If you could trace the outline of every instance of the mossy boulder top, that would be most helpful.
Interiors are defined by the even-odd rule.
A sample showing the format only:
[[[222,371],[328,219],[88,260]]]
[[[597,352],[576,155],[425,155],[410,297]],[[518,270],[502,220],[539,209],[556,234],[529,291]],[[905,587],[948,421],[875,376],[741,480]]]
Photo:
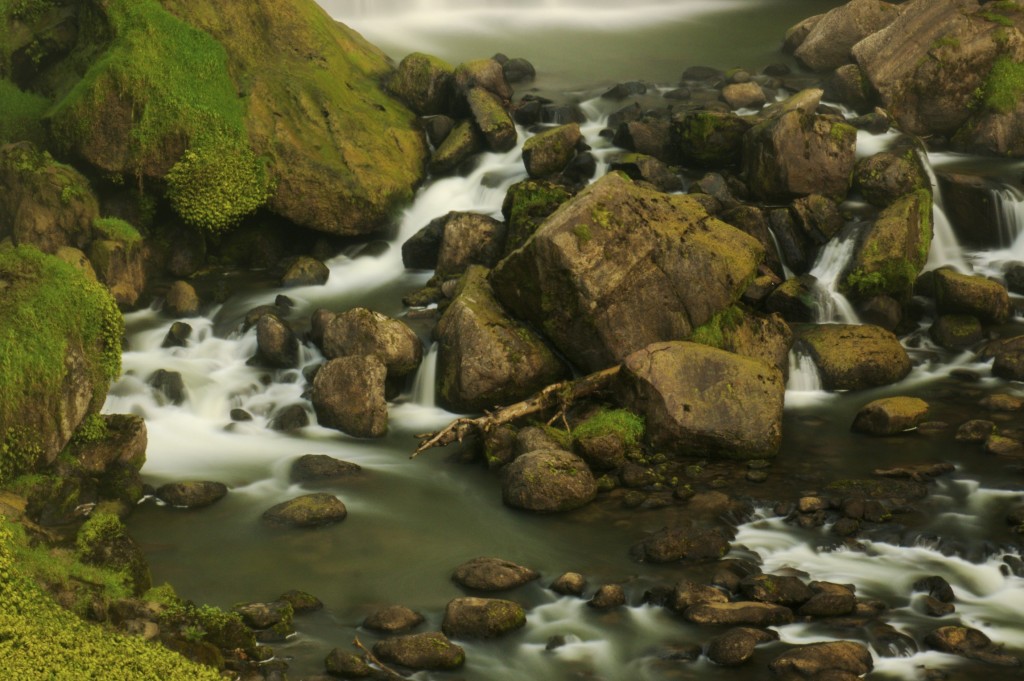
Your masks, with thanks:
[[[873,325],[822,324],[801,326],[796,329],[797,346],[804,347],[809,351],[820,372],[825,390],[856,390],[892,384],[900,380],[910,373],[911,363],[906,351],[892,332]]]
[[[219,229],[265,204],[275,213],[299,225],[333,234],[353,235],[375,231],[410,195],[423,174],[427,148],[410,110],[382,90],[378,82],[393,71],[385,55],[348,28],[332,20],[313,0],[269,0],[215,5],[197,0],[115,0],[103,3],[85,3],[78,11],[96,30],[82,33],[67,62],[84,61],[90,65],[80,81],[56,93],[58,102],[50,114],[53,133],[59,145],[109,175],[167,179],[172,203],[182,216],[202,227]]]
[[[765,252],[759,241],[709,215],[696,198],[666,194],[635,184],[619,173],[608,174],[557,209],[527,242],[500,262],[490,276],[497,298],[519,317],[539,328],[572,361],[588,371],[605,368],[652,342],[689,337],[693,330],[736,301],[753,279]]]

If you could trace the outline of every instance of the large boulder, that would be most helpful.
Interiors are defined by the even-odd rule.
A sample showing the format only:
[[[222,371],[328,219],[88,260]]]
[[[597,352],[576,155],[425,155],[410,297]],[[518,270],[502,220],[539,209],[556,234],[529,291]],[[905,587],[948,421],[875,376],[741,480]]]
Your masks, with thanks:
[[[440,241],[437,258],[436,269],[438,275],[444,277],[460,274],[472,264],[493,267],[500,259],[505,245],[506,229],[503,223],[488,216],[469,212],[451,212],[439,219],[440,223]]]
[[[796,108],[769,118],[753,127],[744,137],[743,162],[752,194],[762,200],[787,200],[816,193],[840,200],[846,196],[855,162],[856,129],[841,120]]]
[[[554,450],[536,450],[520,456],[503,469],[502,492],[503,501],[510,506],[526,510],[545,513],[570,511],[585,505],[595,498],[597,491],[597,484],[590,470],[582,459],[566,451]]]
[[[342,357],[371,355],[376,357],[386,366],[388,378],[400,378],[414,372],[420,365],[423,353],[421,341],[408,325],[401,321],[362,307],[357,307],[336,315],[327,324],[323,331],[322,348],[325,357],[332,359]]]
[[[695,343],[673,341],[653,344],[628,356],[623,362],[619,377],[623,402],[628,408],[646,418],[646,441],[657,451],[691,455],[715,454],[731,458],[761,458],[775,456],[781,443],[781,424],[785,387],[781,370],[761,361]]]
[[[561,205],[571,197],[571,193],[562,186],[542,180],[526,180],[510,186],[503,202],[502,211],[507,227],[504,255],[522,246],[539,227],[541,223]]]
[[[427,148],[412,112],[380,89],[379,80],[393,72],[386,56],[350,29],[337,22],[312,0],[264,0],[220,6],[215,13],[201,0],[171,0],[161,3],[114,2],[94,6],[96,29],[110,41],[84,40],[71,58],[91,57],[85,77],[52,109],[52,133],[61,146],[110,176],[167,178],[173,207],[188,221],[211,230],[224,229],[261,205],[297,224],[328,233],[348,235],[375,232],[396,207],[410,200],[414,186],[422,179]]]
[[[441,627],[445,635],[455,638],[489,639],[499,637],[521,628],[526,624],[526,616],[523,607],[517,603],[508,600],[473,597],[460,597],[452,600],[447,604]]]
[[[438,398],[443,406],[457,412],[473,412],[515,402],[568,375],[568,369],[536,333],[523,324],[509,317],[494,297],[484,268],[472,267],[463,278],[455,298],[439,321],[436,330],[438,342]]]
[[[988,20],[989,11],[979,11],[978,0],[917,0],[904,4],[899,17],[886,27],[862,40],[852,48],[853,56],[881,97],[882,103],[902,131],[917,135],[952,135],[966,123],[978,105],[978,98],[985,99],[996,63],[1001,58],[1020,62],[1024,56],[1024,41],[1012,26],[1014,19],[1004,17],[1002,22]]]
[[[921,189],[904,196],[882,211],[860,240],[849,271],[842,283],[841,290],[849,297],[862,300],[881,295],[887,295],[899,301],[907,301],[912,297],[915,281],[927,261],[932,238],[932,195],[929,189]]]
[[[984,322],[998,324],[1005,322],[1010,316],[1010,302],[1007,290],[1001,283],[976,275],[966,275],[951,269],[944,268],[934,271],[934,287],[936,306],[940,314],[964,314],[976,317]]]
[[[738,299],[754,276],[765,251],[755,239],[708,215],[697,199],[682,195],[668,195],[634,184],[618,173],[604,176],[554,212],[522,247],[509,255],[494,269],[491,277],[497,298],[517,316],[537,326],[572,361],[588,371],[604,368],[652,342],[684,337]]]
[[[897,6],[880,0],[853,0],[828,12],[813,26],[794,53],[795,57],[813,71],[830,71],[852,61],[850,52],[854,45],[864,38],[893,22],[900,15]]]
[[[887,151],[878,153],[858,161],[855,168],[854,183],[866,200],[876,206],[884,208],[894,203],[901,197],[922,189],[930,189],[930,182],[919,160],[912,151],[899,154]]]
[[[48,153],[40,152],[30,141],[0,146],[0,240],[10,237],[14,244],[32,245],[47,253],[54,254],[62,246],[83,248],[90,238],[94,221],[99,215],[98,203],[86,178],[72,167],[56,162]]]
[[[101,284],[88,280],[80,270],[31,246],[14,246],[0,244],[0,358],[0,435],[0,479],[33,470],[37,464],[52,463],[87,416],[99,412],[111,381],[119,376],[123,319],[112,297]]]
[[[817,366],[821,376],[823,387],[827,390],[855,390],[892,384],[904,378],[911,371],[911,360],[894,334],[875,325],[824,324],[803,326],[796,329],[796,346],[806,348]]]
[[[388,416],[385,394],[386,366],[377,356],[361,355],[332,359],[321,367],[314,378],[311,399],[320,425],[338,430],[357,437],[381,437],[386,433]]]

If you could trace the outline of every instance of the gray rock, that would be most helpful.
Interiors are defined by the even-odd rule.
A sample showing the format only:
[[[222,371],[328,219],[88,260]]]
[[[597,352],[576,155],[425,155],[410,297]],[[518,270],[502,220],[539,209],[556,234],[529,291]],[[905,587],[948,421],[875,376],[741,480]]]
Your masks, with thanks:
[[[506,560],[490,557],[479,557],[466,562],[455,569],[452,576],[453,581],[466,588],[482,591],[498,591],[511,589],[522,585],[539,578],[540,574],[531,569]]]
[[[421,341],[408,325],[401,321],[362,307],[357,307],[336,315],[327,324],[323,331],[322,350],[328,359],[356,356],[374,356],[384,363],[389,378],[400,378],[414,372],[422,361],[423,351]]]
[[[503,469],[502,496],[504,503],[515,508],[545,513],[570,511],[585,505],[595,498],[597,491],[596,481],[583,460],[569,452],[558,450],[538,450],[520,456]]]
[[[353,356],[329,360],[318,372],[314,379],[311,399],[320,425],[338,430],[357,437],[382,437],[387,431],[388,412],[385,397],[385,382],[387,370],[385,364],[375,356]]]
[[[272,507],[263,513],[263,519],[271,523],[299,527],[317,527],[338,522],[344,520],[347,515],[347,510],[344,504],[334,495],[323,493],[314,493],[300,496]]]

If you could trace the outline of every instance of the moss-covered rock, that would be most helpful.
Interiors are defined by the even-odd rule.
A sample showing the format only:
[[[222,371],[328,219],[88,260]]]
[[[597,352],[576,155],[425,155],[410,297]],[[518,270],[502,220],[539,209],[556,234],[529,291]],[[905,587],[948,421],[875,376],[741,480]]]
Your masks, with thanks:
[[[861,300],[880,295],[887,295],[899,301],[907,301],[912,296],[915,281],[927,260],[932,238],[932,195],[929,189],[920,189],[899,199],[881,213],[860,241],[849,272],[842,283],[841,290],[850,298]]]
[[[211,230],[223,230],[265,203],[275,212],[300,225],[335,234],[358,234],[376,230],[398,205],[410,199],[412,188],[421,178],[426,148],[409,111],[378,88],[377,80],[391,71],[385,56],[308,0],[268,1],[218,7],[194,0],[120,0],[93,6],[90,19],[110,41],[80,40],[79,57],[99,52],[82,79],[57,104],[50,115],[55,138],[64,146],[106,173],[166,179],[172,204],[187,221]]]
[[[862,407],[856,416],[853,425],[853,430],[875,435],[894,435],[914,428],[927,417],[929,406],[925,401],[919,398],[898,396],[875,400]]]
[[[987,323],[1003,323],[1009,318],[1010,312],[1009,295],[1004,285],[979,275],[966,275],[950,269],[942,268],[934,272],[934,289],[936,305],[940,314],[961,314],[972,315]]]
[[[624,360],[619,377],[621,398],[625,405],[645,418],[647,443],[656,450],[682,455],[714,455],[743,459],[773,457],[778,451],[782,435],[782,412],[785,388],[781,370],[760,361],[695,343],[683,342],[664,342],[653,344],[630,355]]]
[[[414,112],[425,116],[450,113],[453,105],[452,98],[454,94],[454,67],[438,57],[418,52],[407,55],[387,81],[387,88],[406,103]]]
[[[100,284],[88,280],[81,272],[65,262],[27,246],[0,246],[0,375],[0,391],[6,398],[0,402],[0,479],[35,468],[36,463],[52,463],[88,414],[97,412],[102,405],[110,382],[119,375],[123,320],[112,298]]]
[[[472,120],[463,120],[456,125],[434,152],[430,161],[430,172],[436,175],[443,175],[453,172],[473,155],[484,149],[484,138]]]
[[[982,325],[977,317],[971,315],[957,314],[945,314],[938,317],[929,329],[929,334],[934,341],[943,348],[958,351],[964,350],[981,342],[984,338]]]
[[[0,78],[0,144],[12,142],[28,141],[41,146],[46,142],[46,135],[41,119],[51,103],[48,99],[37,94],[21,90],[17,85],[5,78]]]
[[[385,662],[397,664],[416,670],[448,670],[460,668],[465,664],[465,653],[461,647],[453,643],[441,632],[428,632],[426,633],[409,635],[378,641],[373,647],[373,654]]]
[[[502,497],[505,504],[517,508],[542,513],[563,512],[580,508],[593,500],[597,492],[597,485],[591,472],[583,460],[569,452],[557,450],[537,450],[518,457],[503,469]]]
[[[437,380],[439,402],[446,407],[458,412],[473,412],[515,402],[568,375],[568,369],[533,330],[509,316],[495,299],[484,268],[471,267],[462,280],[457,295],[438,323],[436,334],[439,343]]]
[[[764,315],[751,312],[738,305],[734,305],[716,314],[707,322],[696,329],[688,340],[744,356],[754,358],[776,367],[785,375],[788,371],[788,356],[792,341],[792,333],[783,316],[778,314]]]
[[[334,495],[326,493],[310,493],[278,504],[265,511],[262,516],[265,521],[274,524],[305,528],[318,527],[342,521],[347,517],[347,510],[343,502]]]
[[[146,285],[145,254],[141,235],[131,224],[116,218],[97,218],[93,223],[95,238],[89,247],[89,256],[99,281],[106,285],[120,307],[129,309],[137,303]]]
[[[755,239],[708,215],[697,199],[687,196],[666,194],[637,185],[618,173],[606,175],[559,208],[522,247],[508,255],[494,270],[491,278],[497,298],[517,316],[534,324],[573,362],[590,371],[605,368],[634,351],[656,341],[688,337],[692,331],[738,299],[753,279],[764,252]]]
[[[508,600],[471,597],[462,597],[451,600],[447,605],[441,627],[443,632],[448,636],[459,638],[487,639],[500,637],[526,626],[526,616],[523,607],[517,603]]]
[[[405,322],[362,307],[356,307],[334,316],[323,330],[321,348],[327,358],[374,355],[384,363],[389,379],[402,378],[414,372],[421,364],[423,352],[422,343],[416,334]]]
[[[481,87],[474,87],[467,93],[466,97],[473,119],[483,136],[489,149],[496,152],[506,152],[514,148],[517,140],[517,132],[513,120],[504,107],[502,100],[492,92]]]
[[[582,137],[578,123],[569,123],[537,134],[527,140],[523,146],[523,160],[527,171],[531,178],[541,178],[556,174],[564,169],[573,158],[576,152],[576,147]]]
[[[905,153],[882,152],[858,161],[855,168],[854,183],[865,199],[874,205],[884,208],[892,204],[901,197],[921,189],[930,189],[930,183],[919,161],[912,151]]]
[[[749,120],[733,113],[713,111],[693,111],[679,114],[673,117],[671,127],[672,140],[681,161],[705,167],[718,168],[733,165],[739,162],[743,146],[743,137],[753,124]]]
[[[511,186],[507,192],[502,207],[502,212],[507,226],[505,248],[506,255],[524,244],[546,218],[573,195],[562,186],[541,180],[525,180]]]
[[[911,363],[906,351],[892,333],[879,327],[868,325],[825,324],[802,326],[795,329],[797,344],[807,348],[819,369],[823,385],[828,390],[855,390],[891,384],[903,379],[911,371]]]
[[[85,177],[73,168],[57,162],[46,152],[42,152],[29,142],[0,146],[0,239],[9,236],[15,244],[33,245],[47,253],[54,253],[62,246],[84,247],[92,234],[93,222],[98,216],[98,202]]]
[[[124,573],[126,585],[138,596],[151,587],[151,579],[148,565],[140,548],[130,536],[127,529],[115,514],[97,512],[81,527],[76,538],[76,545],[79,558],[85,563],[107,567]]]

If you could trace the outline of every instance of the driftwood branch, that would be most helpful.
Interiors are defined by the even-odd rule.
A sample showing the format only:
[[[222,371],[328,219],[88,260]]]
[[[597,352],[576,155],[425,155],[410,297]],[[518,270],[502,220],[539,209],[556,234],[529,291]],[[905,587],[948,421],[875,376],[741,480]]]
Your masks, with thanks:
[[[577,400],[607,390],[613,378],[618,374],[620,367],[616,366],[593,373],[578,379],[551,384],[529,398],[476,418],[458,418],[443,429],[435,432],[417,435],[420,444],[410,458],[414,458],[428,449],[445,446],[454,442],[462,442],[467,435],[474,433],[484,434],[499,426],[511,423],[527,416],[557,408],[557,412],[552,419],[552,423],[560,418],[565,422],[565,411]]]
[[[376,657],[360,640],[358,636],[356,636],[353,642],[356,648],[362,651],[365,655],[367,660],[371,663],[392,676],[400,679],[405,677],[387,666]]]

